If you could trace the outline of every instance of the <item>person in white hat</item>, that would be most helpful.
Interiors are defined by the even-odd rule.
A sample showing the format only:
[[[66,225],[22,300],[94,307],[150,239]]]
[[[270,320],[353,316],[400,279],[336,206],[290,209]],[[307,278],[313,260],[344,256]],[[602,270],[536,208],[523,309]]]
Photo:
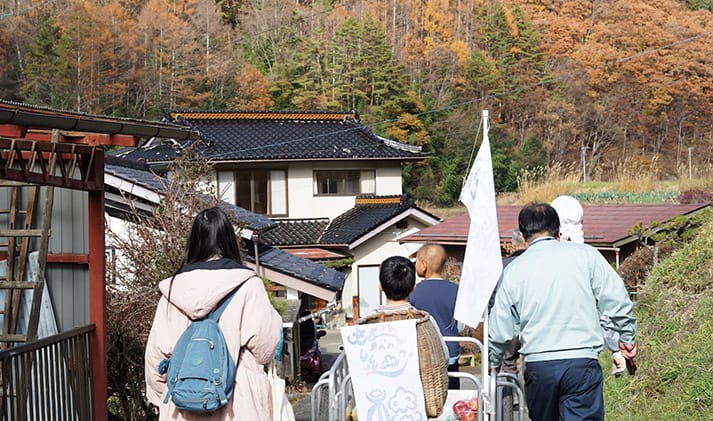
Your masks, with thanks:
[[[584,243],[583,223],[583,208],[578,200],[572,196],[562,195],[553,200],[551,205],[556,211],[559,217],[560,223],[560,241],[568,241],[578,243]],[[612,327],[611,319],[606,315],[602,314],[600,317],[600,323],[603,329],[603,337],[605,346],[612,352],[612,375],[619,376],[624,373],[626,366],[625,360],[619,349],[619,334]]]

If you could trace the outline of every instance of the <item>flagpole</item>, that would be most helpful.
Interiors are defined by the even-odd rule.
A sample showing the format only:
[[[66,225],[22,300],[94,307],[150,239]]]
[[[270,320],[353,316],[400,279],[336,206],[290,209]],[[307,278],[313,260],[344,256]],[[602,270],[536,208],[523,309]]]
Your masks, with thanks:
[[[484,397],[488,402],[484,402],[485,406],[485,420],[489,420],[490,418],[495,412],[494,402],[490,384],[489,359],[488,323],[489,313],[487,309],[486,309],[483,315],[483,323],[482,321],[483,329],[483,350],[481,354],[481,373],[483,381],[483,387],[486,394]]]
[[[481,377],[482,381],[481,398],[482,407],[481,416],[487,420],[491,420],[496,412],[494,387],[495,373],[489,373],[488,304],[502,271],[502,262],[492,161],[490,149],[488,111],[483,109],[483,139],[471,168],[461,190],[460,200],[467,208],[470,221],[454,314],[455,319],[471,327],[483,326],[483,334],[481,358]]]
[[[488,400],[486,408],[487,420],[492,419],[495,413],[495,389],[494,385],[491,385],[491,379],[489,365],[489,342],[488,337],[489,315],[489,310],[487,306],[483,314],[483,350],[481,353],[481,360],[483,387],[486,388],[487,393],[485,397]],[[489,114],[488,110],[482,110],[483,130],[483,137],[489,137]]]

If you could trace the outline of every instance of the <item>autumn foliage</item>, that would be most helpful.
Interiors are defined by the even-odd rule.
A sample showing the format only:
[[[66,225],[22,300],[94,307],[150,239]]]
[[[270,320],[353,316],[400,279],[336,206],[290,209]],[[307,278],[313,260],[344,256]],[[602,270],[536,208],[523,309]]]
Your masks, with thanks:
[[[157,119],[162,108],[355,110],[376,133],[421,146],[432,155],[425,164],[406,167],[406,188],[418,198],[445,205],[457,199],[458,185],[467,168],[469,152],[478,136],[481,110],[490,109],[492,146],[497,190],[514,190],[519,171],[557,163],[579,166],[587,179],[607,179],[606,169],[639,157],[660,159],[660,177],[676,176],[692,147],[694,172],[710,165],[713,141],[710,119],[713,112],[713,5],[710,1],[632,0],[585,2],[574,0],[419,0],[241,1],[183,0],[168,2],[157,0],[58,1],[51,3],[22,0],[0,4],[0,97],[39,105],[117,116]]]

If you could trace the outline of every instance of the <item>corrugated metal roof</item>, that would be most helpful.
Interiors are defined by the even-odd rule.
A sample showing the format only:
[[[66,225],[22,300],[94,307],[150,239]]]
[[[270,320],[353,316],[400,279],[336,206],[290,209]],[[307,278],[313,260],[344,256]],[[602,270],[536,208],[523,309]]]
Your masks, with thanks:
[[[637,224],[648,226],[653,222],[662,222],[674,216],[689,214],[710,205],[706,204],[618,204],[614,205],[584,205],[583,231],[586,243],[598,246],[617,246],[630,240],[630,230]],[[440,223],[398,240],[404,242],[435,242],[443,244],[466,244],[470,220],[468,213],[464,213],[447,219]],[[517,219],[522,206],[509,206],[497,206],[498,226],[501,242],[510,241],[513,231],[517,229]]]
[[[170,184],[168,180],[153,173],[147,170],[142,170],[138,168],[106,163],[105,166],[105,173],[110,174],[123,179],[127,181],[154,191],[160,194],[165,194],[166,187]],[[263,216],[254,213],[232,204],[224,202],[223,206],[225,210],[232,213],[240,223],[244,223],[248,228],[257,231],[264,231],[276,225],[273,221]]]
[[[293,255],[301,257],[307,259],[318,261],[319,260],[325,260],[340,259],[344,258],[349,257],[348,255],[316,247],[303,247],[299,248],[283,248],[284,251]]]

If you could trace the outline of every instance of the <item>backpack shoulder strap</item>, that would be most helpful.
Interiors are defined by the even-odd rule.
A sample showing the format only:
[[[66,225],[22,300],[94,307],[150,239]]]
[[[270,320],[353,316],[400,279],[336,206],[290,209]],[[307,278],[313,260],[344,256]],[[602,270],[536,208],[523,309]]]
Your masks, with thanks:
[[[229,293],[224,297],[221,300],[217,306],[210,312],[206,318],[213,320],[217,322],[233,297],[238,290],[245,282],[242,282]]]

